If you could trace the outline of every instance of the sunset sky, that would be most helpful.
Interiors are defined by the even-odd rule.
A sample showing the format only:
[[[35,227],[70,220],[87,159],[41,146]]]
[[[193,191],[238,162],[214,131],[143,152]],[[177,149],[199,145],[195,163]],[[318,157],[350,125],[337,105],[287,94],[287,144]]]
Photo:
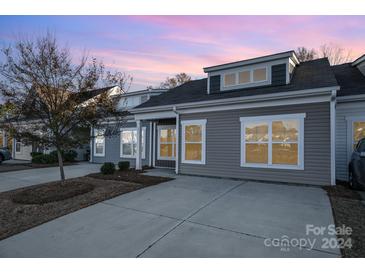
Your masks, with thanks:
[[[47,30],[55,34],[61,43],[66,44],[70,47],[75,58],[79,57],[84,52],[103,60],[107,67],[117,69],[129,73],[134,79],[131,90],[142,89],[149,85],[156,86],[167,77],[180,72],[185,72],[191,75],[194,79],[204,77],[202,67],[228,62],[294,49],[299,46],[305,46],[311,48],[316,48],[325,43],[333,43],[352,51],[352,57],[356,58],[365,53],[365,16],[0,16],[0,46],[8,45],[17,37],[25,35],[31,37],[44,34]]]

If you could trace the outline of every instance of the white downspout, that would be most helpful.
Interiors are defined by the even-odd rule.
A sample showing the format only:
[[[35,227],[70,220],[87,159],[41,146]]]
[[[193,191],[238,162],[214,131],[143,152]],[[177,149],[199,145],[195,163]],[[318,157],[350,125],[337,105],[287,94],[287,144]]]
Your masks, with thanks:
[[[179,142],[180,122],[180,115],[176,110],[176,106],[174,106],[173,109],[176,115],[176,146],[175,144],[176,148],[175,163],[175,173],[178,174],[179,172]]]
[[[152,123],[150,120],[149,125],[149,165],[151,168],[152,164]]]
[[[93,161],[93,156],[94,150],[93,143],[94,145],[93,131],[93,127],[90,127],[90,155],[89,159],[90,157],[89,162],[92,163]]]
[[[137,140],[136,157],[136,170],[140,170],[142,169],[141,160],[141,121],[139,120],[136,121],[137,127]]]
[[[330,120],[331,148],[331,185],[336,185],[336,159],[335,155],[336,137],[336,90],[332,90],[330,105]]]
[[[153,136],[152,141],[153,139],[153,144],[151,145],[153,145],[152,166],[155,167],[156,163],[155,164],[156,158],[156,122],[153,122]]]

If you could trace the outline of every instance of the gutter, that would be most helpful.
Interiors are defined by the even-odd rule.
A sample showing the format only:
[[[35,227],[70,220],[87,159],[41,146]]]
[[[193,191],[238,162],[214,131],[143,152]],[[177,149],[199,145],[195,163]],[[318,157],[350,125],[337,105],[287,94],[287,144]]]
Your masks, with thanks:
[[[364,101],[365,99],[365,94],[360,94],[362,95],[353,95],[337,97],[337,101],[340,102],[347,102]]]
[[[210,100],[195,102],[170,105],[151,107],[142,108],[138,109],[138,108],[130,110],[132,114],[146,113],[151,112],[168,111],[175,107],[175,109],[185,109],[201,107],[229,105],[233,104],[266,101],[295,98],[301,98],[311,96],[330,95],[332,90],[339,90],[340,88],[338,85],[333,87],[328,87],[316,89],[295,91],[295,93],[285,92],[276,93],[272,93],[268,95],[260,95],[243,97],[239,97],[224,99],[220,99]]]

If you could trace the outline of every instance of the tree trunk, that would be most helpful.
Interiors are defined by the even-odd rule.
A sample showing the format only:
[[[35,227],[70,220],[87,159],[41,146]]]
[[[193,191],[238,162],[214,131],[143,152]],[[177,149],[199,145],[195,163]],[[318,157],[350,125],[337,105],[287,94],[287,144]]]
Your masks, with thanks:
[[[60,149],[57,149],[58,160],[60,171],[61,181],[64,182],[65,180],[65,176],[64,172],[63,161],[61,151]]]

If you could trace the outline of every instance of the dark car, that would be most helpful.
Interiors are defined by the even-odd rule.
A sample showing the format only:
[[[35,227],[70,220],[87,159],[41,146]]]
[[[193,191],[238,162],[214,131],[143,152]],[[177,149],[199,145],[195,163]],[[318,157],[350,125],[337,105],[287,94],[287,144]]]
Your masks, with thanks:
[[[351,188],[364,190],[365,188],[365,138],[362,138],[357,144],[352,154],[351,159],[349,166],[349,183]]]
[[[10,160],[11,158],[11,153],[8,148],[4,147],[5,148],[0,148],[0,165],[3,161],[7,160]]]

